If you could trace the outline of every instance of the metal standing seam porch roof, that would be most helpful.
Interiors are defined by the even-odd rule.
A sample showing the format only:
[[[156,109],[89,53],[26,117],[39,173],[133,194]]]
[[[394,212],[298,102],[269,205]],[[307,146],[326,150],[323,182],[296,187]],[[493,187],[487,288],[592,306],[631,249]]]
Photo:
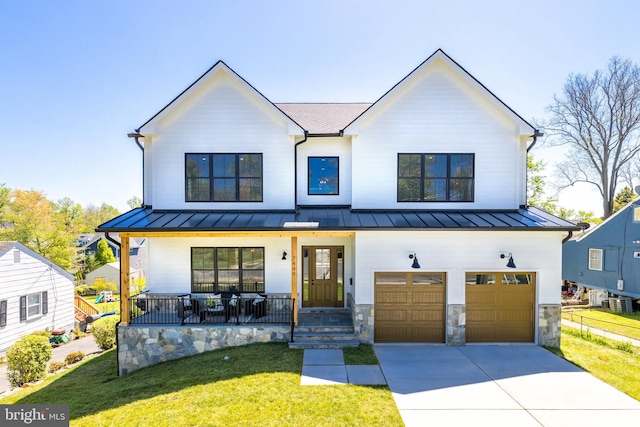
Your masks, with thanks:
[[[236,231],[276,231],[315,230],[319,231],[396,230],[436,230],[440,229],[461,230],[511,230],[515,231],[534,230],[572,231],[579,229],[576,225],[533,207],[510,210],[353,210],[348,207],[327,206],[329,207],[301,207],[297,210],[155,210],[151,208],[136,208],[113,219],[99,226],[96,230],[100,232],[177,232]],[[308,223],[315,223],[311,229]]]

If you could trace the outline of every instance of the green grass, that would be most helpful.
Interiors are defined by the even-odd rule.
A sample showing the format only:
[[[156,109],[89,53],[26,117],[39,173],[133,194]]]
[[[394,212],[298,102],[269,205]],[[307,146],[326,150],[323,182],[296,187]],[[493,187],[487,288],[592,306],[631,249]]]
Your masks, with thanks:
[[[100,313],[104,313],[114,311],[118,311],[120,308],[120,301],[109,302],[105,302],[97,304],[94,301],[98,298],[98,294],[94,296],[88,296],[82,297],[85,299],[96,307],[97,307]],[[120,294],[113,294],[113,298],[120,298]]]
[[[605,382],[634,398],[640,401],[640,350],[626,344],[587,334],[580,335],[580,331],[572,328],[562,326],[561,349],[548,349],[585,370]]]
[[[640,339],[640,312],[630,313],[614,313],[610,311],[595,309],[576,309],[572,310],[563,310],[562,314],[562,318],[587,326],[636,339]]]
[[[121,377],[116,377],[116,352],[111,350],[58,374],[51,376],[42,383],[16,392],[0,400],[1,404],[65,403],[70,405],[72,426],[166,426],[205,425],[266,426],[346,426],[351,425],[374,426],[402,426],[401,418],[387,386],[358,386],[354,385],[318,386],[300,386],[303,351],[289,349],[287,344],[271,343],[223,349],[155,365]]]
[[[373,346],[368,344],[361,344],[357,347],[348,347],[343,349],[344,360],[346,365],[377,365],[378,361],[377,357],[373,349]]]

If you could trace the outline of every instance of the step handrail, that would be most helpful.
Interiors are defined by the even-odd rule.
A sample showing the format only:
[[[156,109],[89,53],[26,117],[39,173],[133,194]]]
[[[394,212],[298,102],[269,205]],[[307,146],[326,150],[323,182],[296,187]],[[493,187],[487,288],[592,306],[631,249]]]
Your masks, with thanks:
[[[93,314],[97,314],[101,311],[97,307],[79,295],[75,295],[74,301],[74,305],[81,311],[88,316]]]

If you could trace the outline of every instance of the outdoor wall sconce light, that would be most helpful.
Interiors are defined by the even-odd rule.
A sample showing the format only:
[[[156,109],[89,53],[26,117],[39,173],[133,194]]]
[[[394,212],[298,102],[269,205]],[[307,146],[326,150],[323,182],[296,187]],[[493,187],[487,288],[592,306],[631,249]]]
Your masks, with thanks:
[[[283,257],[280,259],[285,260],[288,258],[286,258],[287,256],[287,252],[285,251],[283,251],[282,256]]]
[[[417,255],[414,253],[409,255],[409,259],[413,259],[412,268],[421,268],[420,264],[418,262]]]
[[[512,253],[509,253],[507,256],[505,253],[501,253],[500,256],[501,259],[503,259],[507,257],[508,255],[509,259],[508,262],[506,265],[507,267],[512,268],[516,268],[516,266],[513,259]]]

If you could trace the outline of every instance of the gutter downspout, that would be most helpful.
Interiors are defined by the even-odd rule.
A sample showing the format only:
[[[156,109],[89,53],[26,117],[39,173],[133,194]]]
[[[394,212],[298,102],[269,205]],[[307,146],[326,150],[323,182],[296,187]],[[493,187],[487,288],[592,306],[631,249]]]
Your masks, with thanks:
[[[537,129],[534,129],[534,133],[532,136],[533,140],[531,144],[527,149],[527,153],[534,147],[537,141],[537,138],[545,135]]]
[[[534,147],[537,141],[537,138],[545,135],[537,129],[534,129],[534,134],[531,136],[533,139],[532,143],[528,146],[526,150],[526,154],[527,158],[524,160],[527,160],[529,151]],[[528,178],[528,167],[526,167],[525,170],[525,206],[528,206],[527,200],[528,198],[527,192]]]
[[[145,175],[144,148],[141,142],[140,144],[139,138],[145,138],[145,136],[141,134],[139,129],[135,129],[135,132],[126,134],[130,138],[134,138],[135,142],[143,153],[142,158],[142,182],[143,186],[142,199],[142,206],[144,207],[145,205],[144,198],[145,192],[144,187],[145,181]]]
[[[573,234],[573,231],[569,230],[568,233],[568,235],[563,239],[561,243],[563,244],[565,243],[572,238]]]
[[[294,149],[294,208],[297,212],[298,206],[297,199],[297,191],[298,187],[297,172],[298,169],[297,164],[297,154],[298,146],[307,141],[308,137],[308,133],[305,129],[304,134],[304,138],[300,141],[295,144]]]

